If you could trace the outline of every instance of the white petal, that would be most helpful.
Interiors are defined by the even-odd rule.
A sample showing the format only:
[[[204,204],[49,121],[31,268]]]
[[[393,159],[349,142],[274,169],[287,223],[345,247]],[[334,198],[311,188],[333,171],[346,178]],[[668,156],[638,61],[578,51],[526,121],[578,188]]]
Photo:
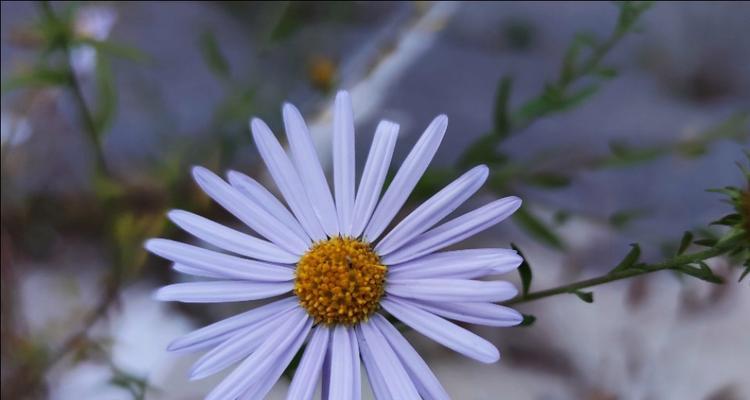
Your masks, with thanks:
[[[317,384],[321,376],[323,362],[327,352],[330,332],[329,328],[321,324],[316,327],[309,342],[308,343],[288,391],[287,396],[287,400],[309,400],[313,398]]]
[[[381,121],[377,126],[374,138],[368,156],[357,192],[354,208],[351,235],[357,238],[361,235],[368,223],[378,201],[390,164],[398,135],[399,125],[388,121]]]
[[[470,249],[435,253],[412,260],[404,263],[388,266],[388,279],[443,278],[455,278],[470,279],[491,274],[501,274],[517,268],[523,260],[514,249],[506,249],[485,248],[487,249]]]
[[[378,205],[365,231],[364,236],[369,242],[374,242],[383,232],[403,205],[431,161],[441,142],[447,127],[448,118],[444,115],[440,115],[432,121],[402,164]]]
[[[309,245],[311,241],[309,237],[293,214],[267,189],[254,179],[246,175],[236,171],[231,170],[226,174],[230,184],[251,201],[265,210]]]
[[[214,400],[235,399],[252,387],[258,387],[259,383],[265,383],[269,378],[269,372],[280,365],[283,370],[288,365],[288,361],[284,363],[289,354],[292,353],[290,359],[303,343],[312,325],[312,321],[304,310],[297,308],[278,329],[278,334],[272,335],[254,352],[249,356],[207,395],[206,400]]]
[[[475,210],[453,219],[428,231],[417,237],[399,250],[384,257],[383,261],[387,266],[412,260],[463,240],[495,225],[509,216],[521,206],[521,199],[512,196],[497,200]]]
[[[356,330],[361,348],[366,347],[368,352],[372,358],[383,379],[381,383],[385,384],[386,388],[392,399],[421,399],[414,385],[404,367],[391,347],[378,329],[373,326],[371,321],[358,324]],[[367,366],[368,370],[371,366]]]
[[[286,313],[279,314],[266,320],[264,324],[250,328],[244,328],[204,355],[192,366],[190,373],[190,379],[193,380],[201,379],[214,374],[226,368],[244,358],[253,352],[274,333],[280,324],[284,321],[283,317],[292,311],[288,309]]]
[[[249,400],[264,399],[287,368],[295,356],[301,348],[308,335],[312,325],[312,321],[310,321],[310,326],[302,334],[298,335],[297,339],[287,348],[283,352],[278,358],[276,363],[269,367],[262,377],[243,394],[240,400]]]
[[[422,397],[426,399],[449,400],[450,397],[423,359],[394,326],[389,322],[380,314],[375,314],[372,318],[373,323],[387,340],[390,345],[401,361]]]
[[[176,271],[184,274],[201,277],[204,277],[218,279],[224,278],[220,274],[209,271],[204,269],[192,267],[187,265],[177,263],[173,263],[172,268]]]
[[[360,353],[363,361],[370,385],[376,400],[390,400],[391,398],[383,376],[378,366],[375,362],[373,354],[368,347],[363,342],[364,340],[356,329],[355,332],[357,335],[357,340],[359,344]],[[322,398],[326,400],[325,393]]]
[[[349,235],[351,231],[355,194],[355,170],[354,119],[351,101],[348,92],[341,91],[336,95],[334,110],[333,133],[333,165],[336,206],[342,235]]]
[[[331,374],[328,400],[351,400],[353,396],[354,383],[352,365],[352,347],[350,342],[351,338],[348,332],[349,328],[342,325],[337,325],[334,329],[330,347],[331,357]]]
[[[384,297],[381,304],[389,313],[417,331],[443,345],[459,353],[484,363],[493,363],[499,360],[500,355],[494,345],[469,331],[444,319],[406,303]]]
[[[390,280],[386,287],[386,292],[398,296],[413,299],[441,302],[484,302],[503,301],[515,297],[518,292],[513,284],[503,281],[481,281],[473,280],[437,278],[433,279],[414,279]]]
[[[324,229],[329,236],[335,236],[339,234],[336,208],[329,187],[305,122],[297,109],[292,105],[287,103],[283,107],[283,114],[285,129],[296,168],[317,216]]]
[[[360,355],[358,341],[356,334],[353,328],[347,330],[350,337],[351,350],[352,358],[352,367],[351,365],[354,380],[353,385],[353,389],[352,400],[361,400],[361,370]]]
[[[155,299],[163,301],[175,301],[193,303],[232,302],[237,301],[256,300],[276,296],[291,291],[295,283],[289,282],[260,283],[243,281],[212,281],[208,282],[194,282],[173,284],[160,288],[156,293]]]
[[[173,210],[168,213],[168,217],[176,224],[187,232],[204,241],[225,250],[256,259],[279,263],[295,264],[299,257],[269,242],[235,230],[192,213],[180,210]]]
[[[193,175],[197,183],[207,194],[231,213],[254,230],[282,248],[296,255],[301,255],[308,249],[308,243],[298,237],[291,231],[285,227],[274,217],[254,202],[250,201],[243,195],[220,178],[203,167],[193,167]]]
[[[144,246],[147,250],[163,258],[198,269],[204,270],[221,278],[247,280],[262,282],[279,282],[290,281],[294,279],[294,270],[286,266],[268,263],[237,257],[166,239],[149,239]]]
[[[483,184],[488,176],[489,170],[485,165],[480,165],[467,172],[426,201],[404,219],[378,243],[375,249],[380,255],[384,256],[398,249],[415,237],[429,229],[452,212],[476,192]]]
[[[255,117],[251,122],[251,128],[256,145],[269,171],[290,208],[304,229],[314,241],[325,239],[326,235],[315,213],[305,192],[301,181],[291,162],[276,138],[266,124]]]
[[[261,326],[268,320],[275,316],[298,306],[298,299],[295,297],[289,297],[284,299],[278,300],[206,326],[177,339],[170,343],[167,349],[170,351],[185,351],[205,348],[219,341],[244,328],[251,328]]]
[[[424,310],[448,319],[466,322],[479,325],[499,327],[506,327],[515,326],[522,322],[523,316],[517,311],[507,307],[492,303],[478,302],[441,302],[419,301],[411,301],[407,299],[399,299],[400,301],[407,302]]]

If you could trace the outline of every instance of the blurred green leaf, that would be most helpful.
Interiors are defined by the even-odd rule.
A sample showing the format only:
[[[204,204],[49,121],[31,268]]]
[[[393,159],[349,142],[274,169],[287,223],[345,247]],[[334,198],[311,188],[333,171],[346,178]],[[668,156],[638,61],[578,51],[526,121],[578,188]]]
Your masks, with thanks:
[[[599,166],[604,167],[627,167],[654,160],[668,153],[668,149],[658,147],[640,148],[634,148],[627,145],[622,142],[616,141],[612,141],[610,144],[610,150],[612,154],[612,157],[604,159],[599,162]]]
[[[621,210],[614,213],[609,217],[609,223],[615,228],[619,229],[623,229],[627,227],[633,220],[644,217],[648,215],[648,211],[643,209],[630,209],[626,210]]]
[[[565,210],[556,210],[553,219],[557,225],[562,225],[566,223],[570,218],[571,216],[570,212],[569,212]]]
[[[443,188],[456,178],[455,172],[453,169],[443,168],[428,168],[421,178],[410,196],[411,201],[427,199]]]
[[[2,82],[0,90],[3,93],[21,88],[32,87],[59,86],[70,84],[70,76],[65,70],[55,69],[40,66],[28,71],[20,73],[7,79]]]
[[[640,258],[641,250],[638,243],[631,244],[631,249],[621,262],[610,271],[610,273],[613,273],[625,270],[631,268],[636,265]]]
[[[278,20],[271,31],[270,38],[273,41],[277,41],[285,39],[291,36],[304,26],[306,15],[304,5],[293,1],[289,1],[284,4],[284,8]]]
[[[531,213],[526,206],[523,206],[513,214],[513,218],[520,228],[530,235],[532,237],[544,244],[559,250],[563,250],[565,247],[563,241],[543,222]]]
[[[618,17],[617,27],[617,31],[622,34],[627,32],[633,30],[635,22],[638,20],[642,13],[649,9],[653,5],[653,1],[623,1],[618,3],[620,6],[620,13]]]
[[[712,247],[716,245],[717,241],[716,239],[710,238],[703,238],[705,239],[701,239],[693,241],[693,243],[701,246],[708,247]]]
[[[514,120],[519,122],[520,126],[530,121],[555,113],[566,111],[574,108],[582,104],[599,90],[599,85],[595,84],[590,84],[570,94],[566,94],[560,86],[548,84],[542,96],[530,100],[523,104],[514,116]]]
[[[578,298],[587,303],[593,303],[594,301],[593,293],[579,290],[574,290],[576,291],[571,292],[576,295]]]
[[[217,76],[223,79],[230,79],[231,75],[230,66],[220,48],[215,36],[212,31],[206,30],[200,35],[199,42],[199,46],[204,60],[212,72]]]
[[[458,165],[463,168],[467,168],[479,164],[486,164],[493,166],[502,165],[507,161],[507,157],[497,151],[497,148],[502,139],[502,137],[491,132],[482,136],[469,146],[463,153]]]
[[[95,70],[98,95],[97,96],[97,107],[93,117],[93,121],[96,133],[101,136],[109,129],[116,115],[117,109],[117,97],[116,86],[109,62],[99,53],[97,53],[96,72]]]
[[[514,244],[512,242],[511,247],[524,259],[517,269],[521,279],[522,285],[522,296],[526,296],[529,292],[531,283],[533,278],[532,271],[528,263],[526,258],[519,248]]]
[[[493,114],[494,126],[494,133],[501,137],[506,137],[509,135],[511,127],[509,113],[509,101],[512,89],[512,79],[509,77],[503,77],[499,83],[496,92],[495,105]]]
[[[526,183],[532,185],[552,189],[556,189],[566,187],[571,184],[571,178],[563,174],[551,172],[541,172],[529,175],[526,179]]]
[[[714,274],[708,265],[701,261],[697,263],[698,267],[687,265],[676,268],[679,271],[683,273],[708,282],[716,284],[721,284],[725,281],[720,277]]]
[[[685,231],[682,237],[676,254],[679,255],[683,254],[689,247],[692,243],[694,235],[689,231]]]
[[[609,67],[600,67],[598,68],[597,68],[593,71],[595,75],[603,79],[613,79],[617,77],[618,73],[618,72],[615,68]]]
[[[527,314],[522,314],[523,318],[522,322],[517,326],[522,327],[527,327],[532,325],[536,322],[537,318],[533,315]]]
[[[742,282],[743,279],[750,274],[750,259],[746,259],[745,263],[744,264],[745,269],[744,270],[741,274],[738,280],[738,282]]]
[[[563,58],[561,74],[559,82],[566,84],[575,78],[579,63],[579,56],[582,49],[587,48],[595,49],[597,45],[597,38],[590,33],[582,32],[577,34],[576,34],[567,49]]]

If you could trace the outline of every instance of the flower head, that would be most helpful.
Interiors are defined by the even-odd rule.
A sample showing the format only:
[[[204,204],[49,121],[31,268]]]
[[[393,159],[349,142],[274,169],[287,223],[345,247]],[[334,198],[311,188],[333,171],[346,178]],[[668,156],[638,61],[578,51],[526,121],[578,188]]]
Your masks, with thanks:
[[[336,97],[333,127],[333,194],[329,186],[302,116],[292,104],[283,105],[283,114],[291,159],[264,122],[254,118],[250,125],[256,145],[287,206],[252,178],[235,171],[228,172],[228,183],[202,167],[192,170],[197,183],[206,193],[261,237],[241,232],[185,211],[170,211],[169,219],[194,236],[224,251],[220,252],[164,239],[150,239],[145,245],[149,251],[174,262],[174,270],[212,280],[169,285],[158,290],[156,297],[164,301],[219,302],[275,298],[267,304],[207,326],[174,341],[168,350],[187,351],[210,349],[192,368],[191,379],[206,377],[239,362],[235,370],[208,395],[208,399],[263,398],[306,342],[306,347],[289,389],[288,399],[310,399],[319,380],[323,382],[323,398],[351,399],[360,397],[360,359],[364,365],[376,398],[449,398],[431,370],[386,316],[394,317],[424,335],[464,355],[486,363],[498,361],[499,353],[491,343],[448,320],[493,326],[514,326],[523,320],[519,312],[493,303],[511,298],[518,292],[509,282],[476,280],[484,276],[505,273],[517,267],[523,261],[514,250],[492,248],[440,251],[502,221],[521,205],[517,197],[506,197],[452,219],[442,222],[481,187],[488,175],[487,166],[474,167],[419,206],[390,231],[385,232],[433,158],[447,128],[447,117],[440,115],[432,121],[403,162],[389,186],[381,194],[397,138],[398,124],[386,121],[379,123],[358,187],[355,183],[354,122],[349,94],[341,91]]]

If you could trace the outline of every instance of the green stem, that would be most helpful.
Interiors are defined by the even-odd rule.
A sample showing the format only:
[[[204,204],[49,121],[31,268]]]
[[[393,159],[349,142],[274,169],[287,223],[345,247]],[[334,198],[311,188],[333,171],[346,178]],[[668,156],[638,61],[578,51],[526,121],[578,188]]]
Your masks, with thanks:
[[[605,275],[553,288],[521,295],[499,304],[508,306],[532,301],[561,294],[570,294],[582,289],[600,285],[615,281],[634,277],[664,270],[674,270],[687,265],[712,258],[728,252],[736,248],[737,244],[745,239],[743,231],[729,236],[719,242],[712,248],[691,254],[679,255],[659,263],[649,264],[639,264],[627,269],[611,272]]]
[[[80,118],[84,126],[84,130],[92,144],[97,170],[104,175],[110,175],[103,149],[101,138],[102,134],[97,127],[94,116],[86,102],[81,85],[76,75],[71,62],[71,45],[70,34],[66,29],[64,34],[61,34],[59,39],[66,62],[65,70],[69,87],[80,115]],[[45,17],[52,23],[59,27],[63,24],[57,16],[48,1],[41,1],[41,7]]]

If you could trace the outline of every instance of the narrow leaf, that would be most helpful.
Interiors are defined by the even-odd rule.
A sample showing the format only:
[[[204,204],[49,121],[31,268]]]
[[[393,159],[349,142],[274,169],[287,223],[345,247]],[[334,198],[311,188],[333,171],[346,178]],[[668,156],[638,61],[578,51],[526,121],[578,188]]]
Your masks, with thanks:
[[[682,266],[677,268],[677,270],[683,273],[708,282],[718,284],[723,284],[724,280],[720,277],[714,274],[710,268],[704,263],[701,263],[700,267],[696,268],[688,265]]]
[[[684,253],[688,248],[691,244],[693,240],[693,236],[692,232],[688,231],[686,231],[683,235],[676,255],[680,255]]]
[[[531,236],[544,244],[559,250],[561,250],[565,248],[563,241],[543,222],[531,213],[529,212],[527,207],[523,206],[513,214],[513,219],[519,226],[522,229]]]
[[[570,185],[571,181],[570,177],[562,174],[551,172],[540,172],[542,173],[531,174],[527,179],[528,184],[545,188],[555,189],[558,188],[562,188]]]
[[[518,252],[519,256],[522,256],[523,261],[517,269],[521,279],[522,285],[522,296],[526,296],[529,292],[529,291],[533,276],[532,271],[528,263],[526,258],[521,251],[516,245],[512,243],[511,247]]]
[[[576,295],[578,298],[587,303],[593,303],[594,301],[593,293],[591,292],[582,291],[578,290],[571,292]]]
[[[509,114],[509,102],[512,86],[512,79],[509,77],[503,77],[499,83],[496,95],[494,111],[493,117],[494,121],[494,133],[501,137],[507,137],[511,130]]]
[[[204,60],[213,73],[219,77],[227,80],[230,76],[230,66],[221,50],[213,32],[208,30],[203,32],[199,39],[199,44]]]
[[[628,269],[632,267],[637,263],[639,259],[641,254],[641,249],[638,243],[631,244],[631,249],[621,262],[613,269],[610,272],[610,274]]]
[[[522,314],[523,318],[522,322],[517,326],[525,327],[530,326],[535,323],[536,319],[538,319],[534,316],[529,314]]]

